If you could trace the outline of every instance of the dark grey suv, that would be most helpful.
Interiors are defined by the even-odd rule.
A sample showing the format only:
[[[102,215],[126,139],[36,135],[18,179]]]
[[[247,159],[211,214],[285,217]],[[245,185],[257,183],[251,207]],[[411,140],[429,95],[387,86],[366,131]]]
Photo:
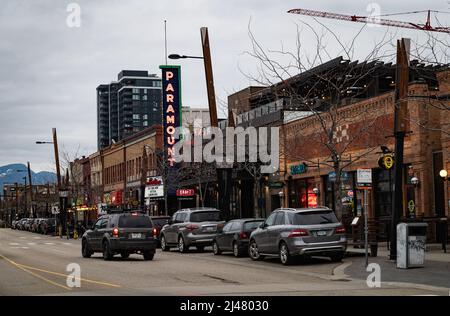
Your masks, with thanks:
[[[249,252],[251,259],[255,260],[259,260],[267,256],[278,256],[283,264],[287,265],[291,263],[294,256],[303,256],[318,255],[330,257],[334,261],[341,261],[345,253],[347,244],[344,227],[340,223],[331,209],[325,208],[311,208],[307,209],[276,209],[259,228],[252,232],[250,237]]]
[[[212,245],[213,239],[216,235],[218,226],[225,224],[221,219],[221,215],[220,211],[214,208],[191,208],[177,211],[172,217],[168,225],[164,226],[160,234],[161,249],[164,251],[169,251],[171,247],[178,247],[179,252],[187,252],[190,246],[195,246],[199,251],[203,251],[204,247]]]
[[[115,254],[119,254],[124,258],[128,258],[131,253],[137,253],[142,254],[145,260],[152,260],[155,253],[157,242],[153,235],[152,225],[149,216],[138,212],[126,212],[122,213],[115,213],[106,215],[99,217],[93,227],[85,232],[82,237],[82,257],[89,258],[95,252],[102,252],[104,260],[111,260]]]

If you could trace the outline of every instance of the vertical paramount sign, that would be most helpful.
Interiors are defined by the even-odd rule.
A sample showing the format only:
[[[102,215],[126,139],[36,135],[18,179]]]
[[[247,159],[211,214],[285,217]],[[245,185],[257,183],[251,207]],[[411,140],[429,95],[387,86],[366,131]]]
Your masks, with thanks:
[[[175,161],[174,156],[175,134],[176,128],[181,126],[181,99],[180,66],[161,65],[160,68],[162,71],[162,81],[163,103],[163,118],[165,159],[168,166],[173,166]]]

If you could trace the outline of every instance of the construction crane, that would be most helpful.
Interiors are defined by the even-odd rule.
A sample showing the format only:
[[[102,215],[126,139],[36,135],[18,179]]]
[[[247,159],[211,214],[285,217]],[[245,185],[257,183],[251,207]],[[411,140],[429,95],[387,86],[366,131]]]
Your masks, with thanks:
[[[381,25],[405,28],[428,31],[447,33],[450,34],[450,27],[435,27],[431,26],[430,17],[431,12],[440,12],[431,10],[423,11],[419,11],[400,13],[395,15],[416,13],[423,12],[427,12],[427,19],[425,24],[419,24],[410,22],[400,21],[385,19],[380,18],[380,16],[361,16],[340,14],[321,11],[302,9],[292,9],[288,11],[288,13],[333,19],[364,23],[369,24],[377,24]],[[388,15],[394,15],[393,13]]]

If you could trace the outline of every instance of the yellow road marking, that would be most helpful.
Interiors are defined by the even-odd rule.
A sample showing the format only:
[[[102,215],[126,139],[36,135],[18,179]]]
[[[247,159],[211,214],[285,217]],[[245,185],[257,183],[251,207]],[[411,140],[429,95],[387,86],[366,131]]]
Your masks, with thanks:
[[[27,269],[38,271],[54,275],[65,277],[67,277],[67,275],[65,274],[55,272],[37,268],[21,264],[18,264],[18,265]],[[83,278],[75,277],[75,279],[80,280],[84,282],[97,284],[114,287],[121,287],[120,285],[104,282],[87,279]]]
[[[11,264],[17,268],[22,270],[44,281],[55,286],[57,286],[69,291],[72,289],[68,287],[57,283],[52,281],[33,272],[28,270],[25,268],[6,257],[0,254],[1,257],[6,260]]]
[[[0,256],[18,268],[31,274],[52,284],[55,285],[62,287],[68,290],[71,290],[71,288],[61,285],[37,274],[30,271],[28,270],[33,270],[45,273],[63,277],[67,278],[68,275],[61,273],[51,271],[37,268],[17,263],[6,257],[0,254]],[[119,288],[122,286],[120,285],[105,282],[97,281],[83,278],[75,277],[75,279],[80,280],[84,282],[90,283]]]

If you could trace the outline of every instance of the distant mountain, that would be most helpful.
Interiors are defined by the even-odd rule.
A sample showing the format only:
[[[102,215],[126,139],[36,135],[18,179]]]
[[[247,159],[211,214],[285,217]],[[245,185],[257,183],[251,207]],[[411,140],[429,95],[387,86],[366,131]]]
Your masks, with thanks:
[[[10,165],[0,166],[0,191],[3,195],[3,184],[13,184],[15,183],[24,184],[24,180],[23,177],[27,177],[27,185],[28,183],[28,172],[20,172],[24,170],[27,171],[27,166],[24,164],[8,164]],[[52,172],[44,171],[36,173],[31,170],[31,175],[33,184],[39,184],[56,183],[56,174]]]

